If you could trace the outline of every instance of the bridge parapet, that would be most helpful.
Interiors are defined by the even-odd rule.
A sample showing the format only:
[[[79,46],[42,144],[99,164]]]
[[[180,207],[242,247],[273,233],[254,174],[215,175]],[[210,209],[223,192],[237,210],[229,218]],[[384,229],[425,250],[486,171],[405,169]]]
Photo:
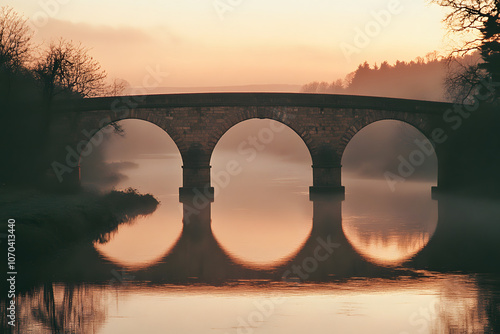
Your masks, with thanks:
[[[180,190],[180,201],[190,201],[201,192],[209,201],[213,201],[214,191],[211,185],[210,166],[211,155],[220,138],[235,125],[251,118],[263,118],[275,120],[286,125],[300,136],[309,150],[312,158],[313,185],[310,189],[311,197],[325,193],[344,194],[341,182],[341,159],[345,148],[353,136],[364,127],[374,122],[387,119],[402,121],[414,126],[429,138],[433,129],[443,125],[443,114],[451,108],[451,104],[435,102],[373,97],[323,94],[256,93],[208,93],[204,94],[178,94],[97,98],[60,102],[56,106],[54,134],[54,159],[64,158],[68,146],[83,157],[85,145],[91,142],[91,136],[109,123],[127,119],[138,119],[150,122],[162,128],[175,142],[181,154],[183,162],[183,186]],[[68,144],[60,142],[66,140]]]

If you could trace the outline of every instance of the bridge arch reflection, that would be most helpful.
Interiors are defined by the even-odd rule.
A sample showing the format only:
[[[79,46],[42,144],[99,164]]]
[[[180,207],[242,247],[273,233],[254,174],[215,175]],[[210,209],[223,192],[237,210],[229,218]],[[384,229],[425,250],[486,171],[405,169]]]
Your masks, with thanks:
[[[233,258],[216,239],[213,234],[210,223],[209,208],[197,215],[191,217],[190,224],[184,224],[181,236],[169,252],[156,264],[142,270],[132,272],[136,278],[163,282],[175,282],[196,281],[216,283],[230,280],[247,279],[264,279],[290,282],[297,281],[317,281],[344,278],[358,276],[384,276],[394,274],[394,269],[378,266],[366,260],[354,250],[343,233],[341,221],[341,199],[329,197],[321,200],[314,201],[313,227],[307,238],[298,251],[285,262],[277,261],[275,265],[264,269],[245,265]]]
[[[128,269],[101,257],[92,244],[80,246],[77,251],[66,260],[58,259],[53,266],[45,264],[40,270],[40,277],[62,277],[76,281],[110,282],[116,272],[125,277],[135,280],[157,283],[187,284],[196,282],[214,284],[222,284],[233,281],[244,280],[260,280],[284,282],[316,282],[347,279],[355,277],[379,277],[418,276],[418,274],[402,267],[393,267],[381,266],[368,260],[357,252],[346,237],[342,227],[342,199],[329,197],[313,202],[314,210],[313,227],[306,240],[297,252],[283,263],[279,262],[274,266],[263,269],[244,265],[228,254],[214,236],[210,222],[210,207],[190,217],[190,223],[183,225],[181,234],[174,244],[159,260],[145,268]],[[438,240],[433,239],[433,243],[443,243],[443,237]],[[417,260],[423,258],[417,254]],[[429,252],[421,252],[425,256]]]
[[[435,231],[438,219],[437,202],[432,200],[431,191],[432,186],[436,186],[438,165],[436,153],[432,149],[432,145],[421,131],[406,122],[391,120],[384,120],[373,123],[364,127],[352,138],[344,152],[343,159],[344,172],[342,181],[348,190],[343,207],[344,211],[343,224],[344,231],[354,248],[371,261],[384,265],[399,265],[419,252],[429,241]],[[421,158],[418,165],[411,165],[417,152]],[[399,176],[399,170],[403,167],[405,172],[412,172]],[[426,143],[424,148],[425,152],[421,148],[421,143]]]
[[[277,259],[284,261],[294,253],[309,233],[312,225],[312,205],[309,201],[307,191],[312,181],[311,164],[311,157],[308,149],[300,137],[292,130],[281,123],[268,119],[251,119],[239,123],[226,132],[217,145],[212,155],[212,181],[215,188],[215,199],[212,209],[212,228],[216,237],[236,261],[262,268],[274,264]]]
[[[146,216],[140,215],[125,224],[120,224],[110,237],[102,238],[96,247],[102,256],[117,264],[126,268],[134,268],[145,267],[156,262],[174,244],[182,229],[182,206],[178,203],[177,196],[178,189],[182,182],[182,159],[175,143],[164,130],[149,122],[135,119],[128,119],[117,122],[125,132],[124,137],[113,133],[108,135],[104,133],[100,145],[90,155],[82,159],[82,184],[86,187],[94,187],[101,191],[116,190],[124,190],[128,188],[133,188],[143,194],[151,193],[161,203],[156,211]]]

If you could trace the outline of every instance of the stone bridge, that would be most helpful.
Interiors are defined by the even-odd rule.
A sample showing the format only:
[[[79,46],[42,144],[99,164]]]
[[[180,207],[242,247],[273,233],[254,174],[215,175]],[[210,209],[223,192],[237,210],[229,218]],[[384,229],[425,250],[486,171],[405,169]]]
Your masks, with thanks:
[[[50,153],[53,159],[52,165],[47,175],[53,182],[69,186],[79,185],[79,158],[90,154],[92,147],[99,144],[98,131],[113,122],[125,119],[138,119],[150,122],[162,128],[175,142],[181,154],[183,163],[183,186],[180,190],[181,202],[185,198],[202,193],[206,196],[212,198],[210,163],[212,153],[219,140],[230,128],[243,121],[255,118],[275,120],[284,124],[297,133],[307,146],[312,158],[313,184],[310,190],[311,197],[317,194],[328,193],[344,193],[341,183],[341,159],[346,146],[354,135],[364,127],[379,120],[397,120],[410,124],[423,133],[434,146],[439,161],[438,182],[439,187],[446,183],[442,172],[446,155],[444,151],[447,134],[460,112],[451,105],[446,103],[375,97],[320,94],[260,93],[205,93],[201,94],[176,94],[95,98],[61,102],[55,107],[51,134]]]

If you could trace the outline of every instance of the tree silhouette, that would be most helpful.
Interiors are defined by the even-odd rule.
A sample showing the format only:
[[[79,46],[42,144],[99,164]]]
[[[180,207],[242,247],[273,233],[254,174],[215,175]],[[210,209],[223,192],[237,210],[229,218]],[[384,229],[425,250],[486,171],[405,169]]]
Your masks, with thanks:
[[[13,71],[22,68],[26,63],[30,56],[31,44],[33,33],[27,24],[27,20],[18,14],[10,7],[2,6],[0,9],[0,69]]]
[[[466,39],[463,45],[452,52],[452,55],[458,55],[463,56],[478,52],[481,57],[481,61],[475,64],[467,64],[455,70],[449,79],[448,84],[452,90],[460,91],[462,95],[461,98],[463,102],[472,95],[479,93],[477,89],[478,83],[486,78],[490,79],[494,82],[500,82],[500,0],[433,0],[433,2],[443,7],[449,8],[452,11],[446,16],[445,21],[450,31]],[[497,87],[493,92],[491,97],[496,98],[500,96],[500,91]]]
[[[35,72],[43,87],[45,98],[51,101],[55,96],[65,93],[70,96],[87,97],[97,96],[104,93],[106,73],[101,67],[97,61],[88,54],[88,50],[81,45],[60,38],[57,42],[52,42],[37,61],[35,65]]]
[[[42,180],[49,165],[48,145],[53,114],[53,103],[55,99],[80,98],[108,95],[119,95],[128,84],[122,80],[116,80],[110,85],[106,85],[106,73],[95,59],[89,55],[88,49],[77,43],[61,39],[52,42],[40,51],[40,47],[35,47],[32,42],[33,32],[24,17],[18,14],[10,7],[4,6],[0,8],[0,150],[5,160],[11,163],[0,166],[0,184],[35,184]],[[119,133],[124,131],[114,122],[112,125]],[[73,114],[74,125],[80,115]]]
[[[36,61],[34,67],[34,72],[35,76],[42,86],[43,107],[42,110],[43,115],[41,127],[41,138],[40,143],[42,152],[47,146],[49,141],[50,131],[50,127],[53,116],[52,106],[53,102],[56,97],[71,98],[82,98],[100,95],[104,91],[106,74],[97,61],[88,54],[88,50],[80,44],[75,44],[71,41],[67,41],[62,38],[55,42],[52,42]],[[49,165],[50,159],[46,154],[42,154],[40,164],[42,170]]]
[[[419,56],[415,61],[405,62],[399,61],[392,65],[385,61],[378,65],[371,66],[366,62],[359,65],[355,71],[350,73],[343,79],[339,79],[330,83],[315,81],[302,86],[301,91],[305,93],[320,93],[364,95],[416,99],[435,100],[440,101],[444,99],[444,94],[442,82],[446,74],[446,61],[434,53],[430,53],[424,58]]]
[[[33,34],[27,24],[27,20],[18,14],[10,7],[2,6],[0,9],[0,85],[1,91],[0,98],[6,106],[11,100],[11,95],[13,87],[14,76],[18,73],[23,71],[30,57],[31,43]]]

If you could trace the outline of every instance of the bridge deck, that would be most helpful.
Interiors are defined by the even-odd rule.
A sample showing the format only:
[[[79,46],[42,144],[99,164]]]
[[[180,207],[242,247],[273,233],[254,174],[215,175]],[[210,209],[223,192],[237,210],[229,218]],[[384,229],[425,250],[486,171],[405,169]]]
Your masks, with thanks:
[[[80,112],[98,110],[110,110],[115,106],[130,102],[132,108],[164,108],[187,107],[230,107],[234,106],[265,107],[279,106],[298,107],[341,108],[383,110],[422,113],[442,113],[453,105],[449,103],[379,97],[351,95],[321,94],[291,93],[188,93],[184,94],[169,94],[134,96],[125,96],[93,98],[61,101],[55,105],[55,109],[60,112]]]

